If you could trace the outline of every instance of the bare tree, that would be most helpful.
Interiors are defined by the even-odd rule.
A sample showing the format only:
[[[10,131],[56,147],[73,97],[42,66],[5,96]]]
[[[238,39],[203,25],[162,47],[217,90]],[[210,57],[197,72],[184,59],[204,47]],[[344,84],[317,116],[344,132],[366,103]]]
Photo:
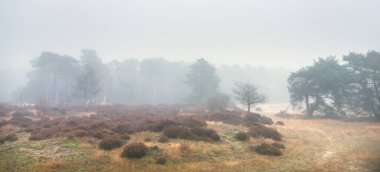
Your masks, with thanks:
[[[233,90],[236,99],[241,103],[247,106],[247,111],[250,112],[251,105],[252,105],[263,102],[267,99],[266,98],[265,96],[260,94],[257,92],[257,88],[252,84],[248,82],[237,82],[235,83],[235,87]]]

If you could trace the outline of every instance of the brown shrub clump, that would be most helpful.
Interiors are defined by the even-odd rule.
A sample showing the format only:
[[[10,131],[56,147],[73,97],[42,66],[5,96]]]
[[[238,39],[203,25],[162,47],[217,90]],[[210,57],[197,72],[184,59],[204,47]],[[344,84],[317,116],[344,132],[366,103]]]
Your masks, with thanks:
[[[123,140],[122,140],[118,138],[112,137],[114,138],[106,138],[101,141],[99,145],[99,148],[105,150],[112,150],[112,149],[121,147],[123,144]]]
[[[166,157],[163,155],[157,155],[159,156],[155,157],[156,163],[159,164],[165,164],[167,161]]]
[[[17,135],[13,133],[14,134],[10,134],[4,137],[4,140],[7,141],[17,141],[18,139]]]
[[[278,121],[274,124],[277,125],[284,126],[284,122],[280,121]]]
[[[251,125],[249,128],[249,135],[255,138],[262,137],[266,138],[270,138],[276,141],[280,141],[282,140],[282,136],[277,130],[273,128],[269,128],[263,125],[259,125],[257,124],[255,125]]]
[[[220,137],[215,130],[211,129],[204,128],[198,127],[196,128],[192,128],[191,131],[196,137],[195,139],[198,140],[209,141],[211,138],[211,141],[220,141]]]
[[[191,140],[195,138],[194,134],[193,134],[189,128],[183,127],[174,126],[170,126],[166,128],[165,129],[163,133],[163,134],[169,138],[173,138],[176,139],[178,138],[183,139],[187,139]]]
[[[248,141],[249,140],[249,136],[247,132],[239,132],[235,134],[235,138],[238,140],[243,141]]]
[[[261,114],[255,113],[247,113],[244,117],[244,119],[243,117],[245,123],[249,125],[252,124],[259,124],[272,125],[273,123],[272,119],[268,117],[260,115]]]
[[[273,146],[279,149],[285,149],[285,145],[282,144],[277,142],[275,142],[271,144]]]
[[[279,156],[283,155],[282,154],[282,152],[277,148],[269,144],[265,143],[262,144],[258,146],[254,147],[254,151],[262,155]]]
[[[161,135],[158,140],[158,142],[162,143],[166,143],[170,140],[169,139],[167,136],[163,135]]]
[[[4,144],[5,143],[5,139],[2,137],[0,137],[0,145]]]
[[[185,142],[182,142],[181,144],[180,142],[179,151],[182,155],[187,156],[190,154],[191,154],[192,150],[189,143]]]
[[[149,148],[143,143],[130,143],[124,147],[122,154],[121,152],[121,157],[134,158],[140,158],[146,155],[147,153]]]
[[[209,116],[209,120],[218,121],[222,122],[227,124],[236,125],[240,124],[242,121],[241,114],[239,112],[229,111],[224,111],[219,113],[213,114]]]

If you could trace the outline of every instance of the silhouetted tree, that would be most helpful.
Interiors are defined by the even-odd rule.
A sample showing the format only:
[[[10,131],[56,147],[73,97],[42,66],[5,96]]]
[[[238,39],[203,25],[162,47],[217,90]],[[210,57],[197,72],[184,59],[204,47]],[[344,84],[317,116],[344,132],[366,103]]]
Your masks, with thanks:
[[[257,88],[252,84],[248,82],[237,82],[235,83],[235,87],[233,90],[236,99],[241,103],[247,106],[247,111],[250,112],[250,110],[251,106],[255,104],[264,102],[266,100],[265,96],[260,94],[257,92]]]
[[[206,103],[207,100],[211,97],[217,93],[219,85],[220,80],[218,76],[216,75],[215,68],[206,61],[205,59],[201,58],[202,59],[198,59],[195,63],[190,66],[190,70],[188,74],[186,75],[187,79],[186,83],[188,83],[192,90],[192,92],[190,96],[190,100],[194,102],[201,103]]]

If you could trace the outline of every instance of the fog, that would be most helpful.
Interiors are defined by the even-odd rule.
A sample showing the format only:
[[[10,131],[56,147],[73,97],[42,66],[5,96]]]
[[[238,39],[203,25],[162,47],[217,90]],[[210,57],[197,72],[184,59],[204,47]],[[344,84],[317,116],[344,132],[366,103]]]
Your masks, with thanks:
[[[116,60],[120,62],[133,58],[140,62],[153,58],[162,58],[166,61],[188,66],[194,63],[196,59],[203,58],[216,68],[216,73],[220,79],[219,90],[230,95],[234,81],[249,81],[254,83],[263,94],[267,95],[268,101],[279,102],[286,102],[288,97],[286,80],[290,73],[303,66],[312,64],[313,59],[333,55],[340,59],[342,55],[352,51],[357,52],[365,52],[372,49],[377,51],[380,44],[379,23],[380,13],[377,9],[380,3],[376,1],[334,0],[310,1],[291,0],[287,1],[197,1],[180,1],[176,0],[166,1],[97,1],[37,0],[33,1],[11,0],[1,0],[0,5],[0,78],[1,88],[0,101],[13,101],[11,95],[17,88],[25,86],[28,81],[27,73],[33,70],[31,62],[46,51],[69,56],[80,60],[82,48],[96,50],[97,55],[104,65]],[[186,92],[181,92],[182,98],[186,97]],[[148,100],[141,103],[152,103]]]

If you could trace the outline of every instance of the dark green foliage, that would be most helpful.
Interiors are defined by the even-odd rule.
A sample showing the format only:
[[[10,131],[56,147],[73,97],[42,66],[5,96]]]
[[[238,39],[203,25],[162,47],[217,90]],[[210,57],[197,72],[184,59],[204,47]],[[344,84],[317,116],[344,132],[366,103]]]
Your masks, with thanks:
[[[123,140],[119,139],[121,138],[113,137],[109,137],[111,138],[106,138],[101,141],[99,145],[99,148],[105,150],[112,150],[112,149],[121,147],[123,144]]]
[[[194,64],[190,66],[190,70],[188,74],[186,75],[187,79],[186,83],[188,83],[192,90],[192,92],[190,96],[190,100],[195,102],[198,103],[204,103],[217,93],[218,86],[220,81],[219,77],[216,74],[216,69],[205,60],[205,59],[202,58],[197,60]]]
[[[254,151],[262,155],[279,156],[283,155],[282,154],[282,152],[277,148],[269,144],[265,143],[262,144],[258,146],[254,147]]]
[[[121,157],[134,158],[140,158],[146,155],[149,149],[145,144],[141,143],[130,143],[124,147],[122,154],[121,152]]]
[[[243,141],[248,141],[249,140],[249,136],[247,132],[239,132],[235,134],[235,138],[238,140]]]
[[[0,145],[4,144],[5,143],[5,139],[2,137],[0,137]]]

